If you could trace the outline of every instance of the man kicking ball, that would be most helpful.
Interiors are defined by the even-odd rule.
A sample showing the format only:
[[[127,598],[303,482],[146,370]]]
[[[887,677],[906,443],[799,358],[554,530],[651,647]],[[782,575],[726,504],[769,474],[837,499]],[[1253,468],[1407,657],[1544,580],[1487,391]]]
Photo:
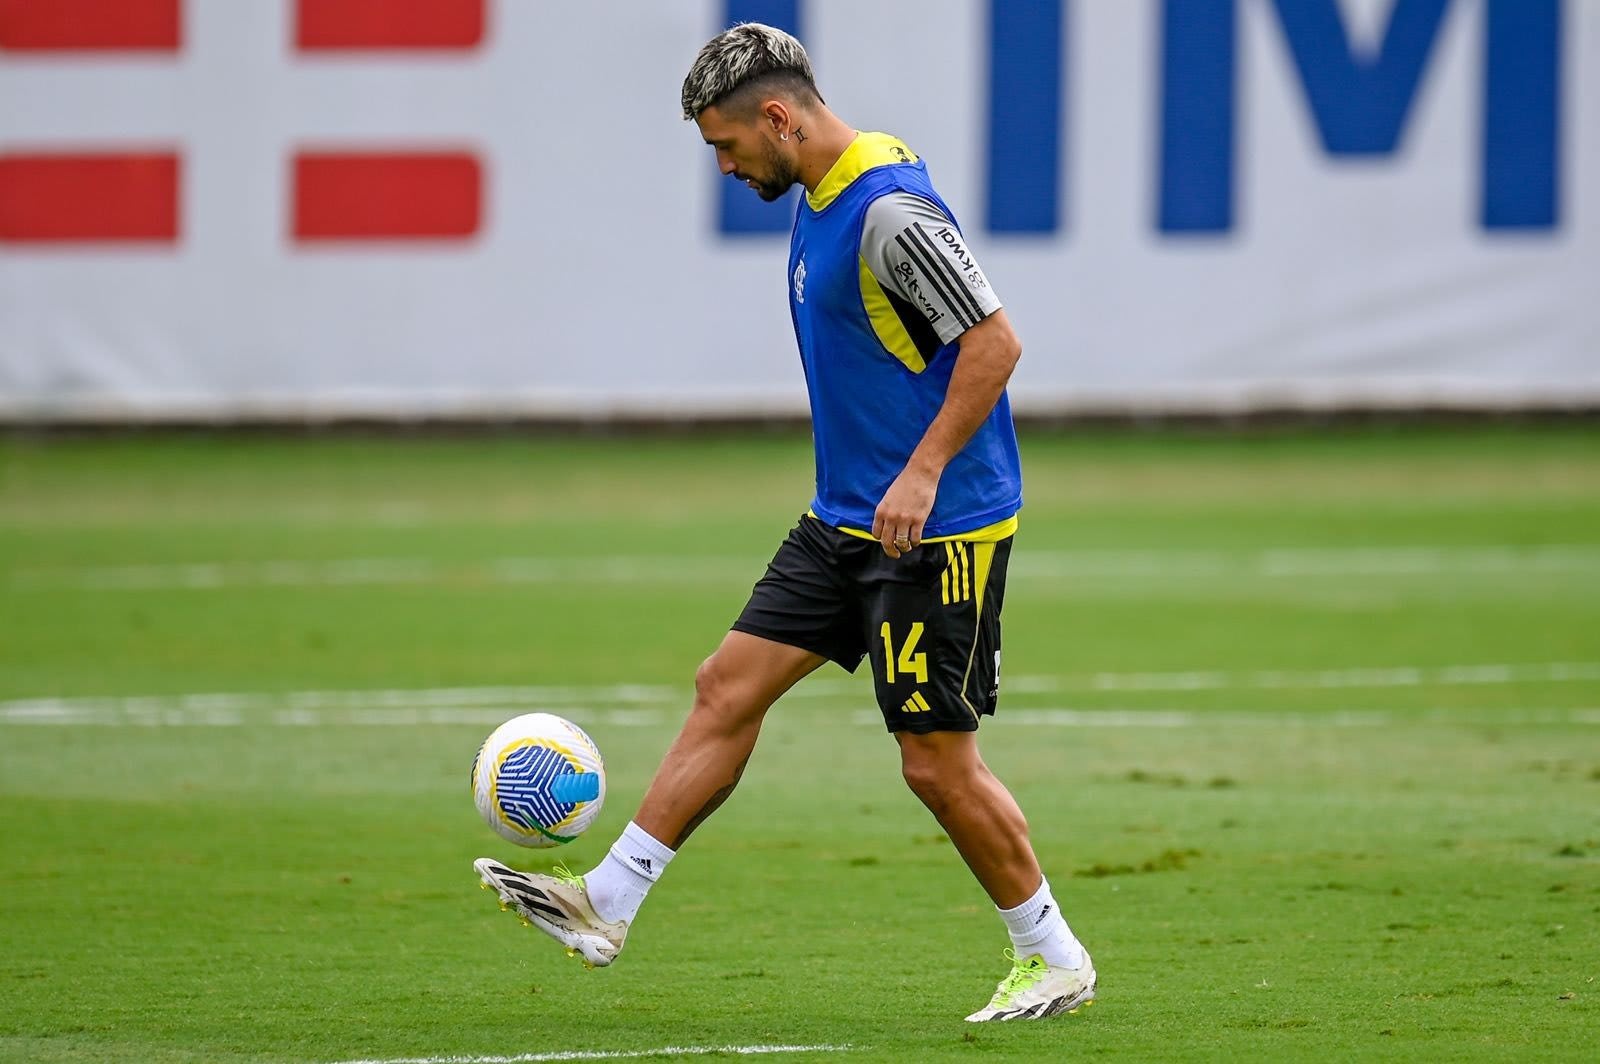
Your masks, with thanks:
[[[752,22],[721,32],[700,50],[682,87],[682,109],[716,153],[719,167],[770,202],[802,184],[787,269],[790,305],[810,398],[817,476],[811,508],[778,549],[732,629],[696,674],[693,706],[633,819],[599,865],[583,876],[522,874],[488,858],[474,863],[483,883],[535,925],[596,966],[613,962],[648,892],[698,825],[726,800],[742,775],[767,710],[795,683],[830,659],[852,671],[868,657],[886,726],[900,746],[904,779],[936,818],[998,910],[1010,934],[1012,969],[970,1021],[1037,1019],[1077,1010],[1095,997],[1096,969],[1063,917],[1033,851],[1022,811],[978,755],[978,721],[997,707],[1004,580],[1021,502],[1020,466],[1006,386],[1022,347],[955,219],[912,148],[890,134],[856,132],[825,106],[801,43],[780,30]]]

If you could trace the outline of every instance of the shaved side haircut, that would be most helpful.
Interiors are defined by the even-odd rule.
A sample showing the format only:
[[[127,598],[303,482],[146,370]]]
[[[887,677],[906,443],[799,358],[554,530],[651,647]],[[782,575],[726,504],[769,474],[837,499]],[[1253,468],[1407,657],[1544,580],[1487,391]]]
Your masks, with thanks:
[[[711,105],[733,112],[753,105],[763,92],[780,91],[803,103],[822,102],[806,50],[796,38],[777,28],[759,23],[747,22],[736,25],[711,39],[701,48],[682,85],[681,98],[684,119],[693,120]]]

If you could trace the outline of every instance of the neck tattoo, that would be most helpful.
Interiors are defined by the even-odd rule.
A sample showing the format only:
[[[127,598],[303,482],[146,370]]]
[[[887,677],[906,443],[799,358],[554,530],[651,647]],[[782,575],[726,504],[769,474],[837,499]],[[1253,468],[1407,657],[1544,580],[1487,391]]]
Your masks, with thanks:
[[[793,132],[797,142],[803,142],[807,139],[802,128],[796,127]]]

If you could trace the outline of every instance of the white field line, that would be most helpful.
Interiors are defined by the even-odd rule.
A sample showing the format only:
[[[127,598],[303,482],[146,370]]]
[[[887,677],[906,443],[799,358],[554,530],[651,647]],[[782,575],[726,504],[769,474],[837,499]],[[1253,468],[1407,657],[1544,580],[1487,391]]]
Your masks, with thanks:
[[[227,588],[377,586],[465,582],[498,585],[571,583],[694,584],[722,581],[752,583],[760,573],[763,556],[657,556],[553,557],[510,557],[454,562],[429,559],[377,558],[182,563],[18,569],[8,575],[16,588],[65,588],[96,591],[207,590]],[[1274,548],[1255,551],[1076,550],[1019,552],[1011,562],[1011,575],[1021,580],[1166,579],[1191,577],[1291,579],[1314,577],[1600,573],[1600,545],[1550,545],[1533,547]]]
[[[1600,663],[1572,662],[1522,665],[1498,664],[1448,666],[1428,668],[1410,666],[1306,671],[1257,671],[1246,673],[1199,671],[1160,673],[1097,674],[1089,678],[1088,689],[1102,691],[1213,690],[1245,689],[1264,690],[1294,689],[1381,688],[1423,686],[1458,686],[1587,681],[1600,680]],[[1047,692],[1049,678],[1023,678],[1017,691]],[[1074,688],[1063,686],[1055,690],[1069,690]]]
[[[599,686],[515,686],[235,693],[225,692],[151,696],[42,697],[0,701],[0,724],[176,726],[226,727],[261,723],[293,727],[340,726],[496,725],[513,716],[536,711],[556,713],[580,724],[613,727],[652,727],[677,719],[689,702],[689,691],[663,685],[623,684]],[[1076,692],[1124,692],[1349,689],[1600,681],[1600,661],[1535,664],[1494,664],[1306,671],[1102,673],[1076,677],[1026,676],[1004,679],[1004,692],[1021,697]],[[1062,723],[1115,720],[1120,713],[1138,718],[1129,725],[1160,726],[1161,710],[1048,709],[1011,709],[1004,717],[1009,722]],[[864,678],[850,681],[824,679],[805,682],[785,697],[869,702],[872,695]],[[1219,715],[1179,713],[1216,724]],[[1069,716],[1029,718],[1039,713]]]
[[[1051,707],[1036,709],[1002,709],[987,727],[1006,729],[1012,727],[1172,729],[1261,728],[1282,729],[1363,728],[1387,726],[1402,722],[1466,725],[1500,725],[1579,724],[1600,725],[1600,709],[1543,709],[1517,708],[1479,712],[1434,710],[1419,714],[1372,709],[1352,709],[1323,712],[1272,710],[1256,712],[1226,712],[1168,709]],[[876,711],[856,710],[850,719],[858,726],[884,727],[882,715]]]
[[[554,713],[586,727],[651,727],[663,723],[663,715],[653,710],[606,710],[584,705],[491,705],[468,708],[444,706],[362,710],[324,711],[304,709],[280,709],[247,715],[236,708],[206,708],[181,705],[181,700],[113,699],[33,699],[0,703],[0,724],[79,726],[204,727],[233,727],[262,724],[282,727],[472,725],[492,728],[515,716],[534,711]]]
[[[1193,711],[1184,709],[1047,707],[1008,709],[995,718],[993,727],[1104,728],[1330,727],[1339,728],[1381,726],[1404,720],[1449,724],[1600,724],[1600,708],[1552,709],[1510,708],[1483,712],[1434,710],[1422,714],[1366,709],[1314,712],[1283,710],[1248,712]],[[248,719],[237,712],[82,705],[50,700],[0,703],[0,725],[131,727],[231,727],[268,725],[279,727],[473,725],[492,728],[529,707],[465,711],[441,709],[340,714],[290,710]],[[584,706],[541,707],[589,728],[666,726],[677,721],[650,711],[606,711]],[[853,725],[882,727],[880,712],[857,709],[849,715]]]
[[[1556,663],[1455,665],[1431,667],[1407,666],[1300,671],[1272,670],[1237,672],[1214,670],[1162,672],[1098,673],[1075,676],[1027,676],[1002,678],[1002,690],[1011,695],[1054,694],[1064,692],[1105,691],[1141,692],[1158,691],[1332,689],[1431,686],[1459,686],[1592,681],[1600,680],[1600,662],[1560,662]],[[835,697],[863,689],[862,684],[826,679],[808,681],[786,697]]]
[[[484,1056],[462,1055],[402,1058],[380,1058],[344,1061],[338,1064],[527,1064],[531,1062],[610,1060],[717,1054],[746,1055],[761,1055],[806,1052],[847,1052],[856,1049],[851,1045],[773,1045],[664,1047],[656,1049],[624,1051],[598,1051],[576,1050],[510,1055],[490,1055]]]
[[[1041,707],[1004,709],[995,720],[994,727],[1214,728],[1219,727],[1367,727],[1394,723],[1401,720],[1461,724],[1600,724],[1600,709],[1499,709],[1483,712],[1435,710],[1422,713],[1359,709],[1310,712],[1299,710],[1265,710],[1252,712],[1204,711],[1169,708]],[[218,728],[252,726],[311,728],[334,726],[405,727],[432,725],[470,725],[491,728],[532,707],[522,706],[468,710],[445,708],[332,713],[307,710],[283,711],[248,718],[237,711],[131,704],[152,701],[104,699],[93,705],[57,699],[0,703],[0,726],[9,725],[170,728],[175,727]],[[609,711],[590,706],[538,707],[594,729],[676,725],[678,718],[650,711]],[[878,711],[840,706],[854,725],[882,727],[882,717]]]
[[[675,702],[678,692],[663,686],[626,684],[605,686],[547,686],[323,691],[315,690],[274,693],[202,693],[159,696],[122,696],[24,699],[0,702],[0,723],[43,724],[179,726],[238,726],[247,723],[269,723],[284,726],[470,724],[494,726],[518,714],[537,711],[553,712],[579,723],[621,727],[655,726],[661,715],[654,707]]]

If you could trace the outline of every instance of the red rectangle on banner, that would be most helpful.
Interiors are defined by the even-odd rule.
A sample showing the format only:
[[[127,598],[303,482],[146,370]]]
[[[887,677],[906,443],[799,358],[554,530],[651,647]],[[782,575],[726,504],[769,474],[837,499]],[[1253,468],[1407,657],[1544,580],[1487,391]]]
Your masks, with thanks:
[[[122,154],[11,154],[0,154],[0,241],[51,242],[135,241],[173,243],[178,237],[180,159],[172,153]]]
[[[0,48],[18,50],[65,51],[85,50],[104,51],[176,51],[180,46],[181,24],[180,0],[0,0]]]
[[[296,44],[302,50],[439,49],[469,49],[478,46],[483,40],[485,23],[485,0],[296,0]]]
[[[460,239],[473,235],[480,225],[481,167],[476,157],[467,153],[395,153],[301,152],[294,159],[293,190],[293,235],[297,241],[394,239]]]

